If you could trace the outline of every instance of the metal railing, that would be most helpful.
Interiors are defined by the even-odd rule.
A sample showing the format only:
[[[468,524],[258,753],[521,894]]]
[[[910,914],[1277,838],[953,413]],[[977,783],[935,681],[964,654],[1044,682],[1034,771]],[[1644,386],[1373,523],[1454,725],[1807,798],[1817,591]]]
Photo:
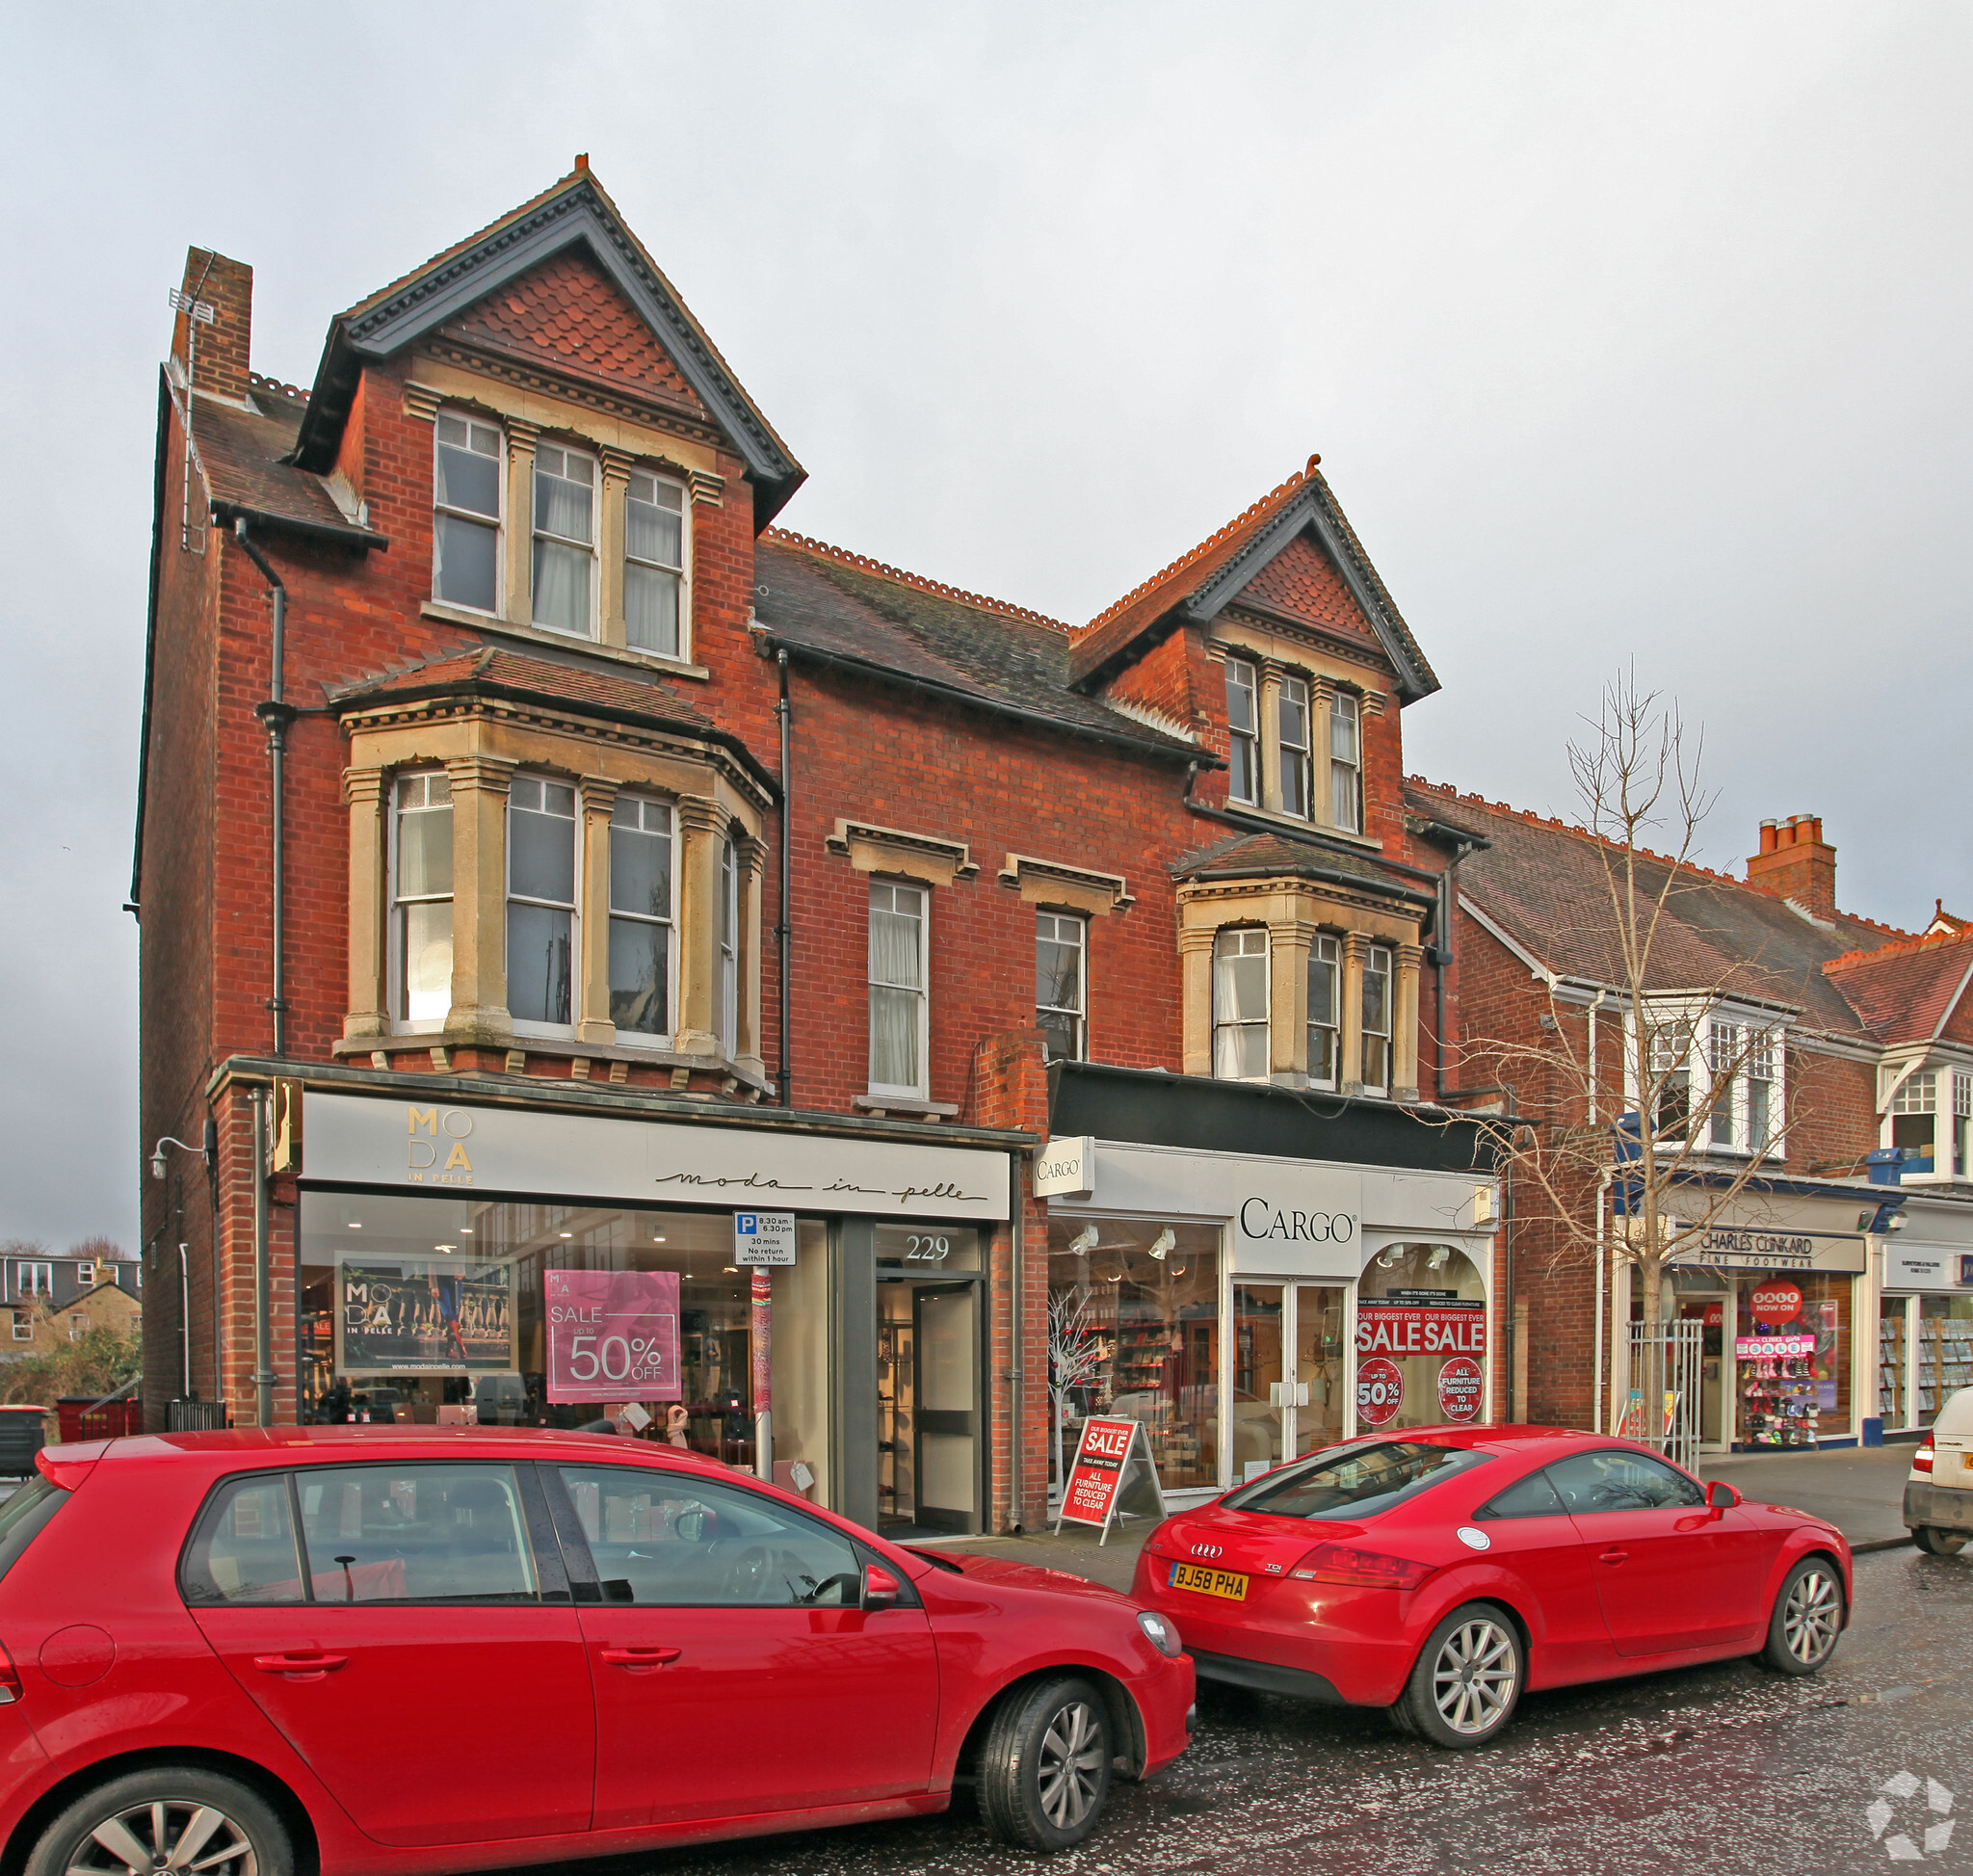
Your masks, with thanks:
[[[1701,1425],[1700,1387],[1704,1328],[1700,1321],[1668,1320],[1654,1326],[1640,1322],[1629,1324],[1628,1367],[1628,1400],[1616,1430],[1622,1436],[1650,1446],[1688,1469],[1697,1464]]]

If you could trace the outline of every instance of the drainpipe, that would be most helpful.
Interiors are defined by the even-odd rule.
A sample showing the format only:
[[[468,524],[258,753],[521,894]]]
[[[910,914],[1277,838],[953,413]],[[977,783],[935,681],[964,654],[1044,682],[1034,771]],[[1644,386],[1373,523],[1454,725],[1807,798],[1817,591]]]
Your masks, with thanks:
[[[1022,1161],[1020,1153],[1010,1153],[1010,1327],[1012,1356],[1008,1378],[1011,1391],[1009,1425],[1009,1531],[1017,1534],[1023,1529],[1021,1504],[1025,1386],[1023,1293],[1024,1289]]]
[[[255,1424],[262,1428],[274,1425],[274,1390],[276,1378],[271,1368],[270,1326],[271,1307],[268,1189],[265,1170],[267,1153],[268,1090],[253,1089],[250,1096],[252,1113],[254,1280],[254,1341],[256,1414]]]
[[[244,516],[235,522],[235,539],[270,585],[272,604],[270,697],[253,711],[267,727],[271,768],[272,872],[272,992],[265,1002],[272,1014],[272,1053],[276,1058],[285,1055],[284,937],[284,763],[286,731],[298,713],[284,701],[284,655],[285,588],[275,568],[250,537]]]
[[[778,953],[779,1048],[776,1078],[782,1107],[793,1107],[790,1028],[792,913],[790,900],[790,872],[792,788],[790,761],[790,736],[789,660],[785,647],[777,650],[779,696],[776,710],[779,733],[779,774],[781,796],[779,823],[779,916],[776,931]]]
[[[1609,1195],[1615,1173],[1615,1167],[1605,1170],[1599,1177],[1596,1200],[1594,1334],[1592,1367],[1592,1433],[1601,1433],[1603,1413],[1604,1314],[1606,1245],[1606,1224]]]
[[[192,1399],[190,1322],[190,1297],[188,1245],[181,1240],[177,1246],[181,1279],[181,1324],[182,1368],[181,1399],[188,1400]]]

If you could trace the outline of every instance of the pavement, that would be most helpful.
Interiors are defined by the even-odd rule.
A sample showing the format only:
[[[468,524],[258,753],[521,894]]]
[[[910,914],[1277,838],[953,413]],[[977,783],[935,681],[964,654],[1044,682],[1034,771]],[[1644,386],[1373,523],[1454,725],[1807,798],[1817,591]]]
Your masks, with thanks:
[[[1903,1492],[1913,1447],[1907,1443],[1893,1446],[1727,1456],[1704,1461],[1697,1469],[1704,1480],[1723,1479],[1734,1485],[1744,1497],[1786,1504],[1829,1519],[1860,1553],[1910,1546],[1901,1516]],[[973,1537],[952,1541],[950,1546],[1057,1569],[1128,1592],[1140,1549],[1158,1520],[1141,1516],[1113,1528],[1105,1542],[1092,1527],[1065,1524],[1059,1535],[1046,1529],[1012,1537]]]

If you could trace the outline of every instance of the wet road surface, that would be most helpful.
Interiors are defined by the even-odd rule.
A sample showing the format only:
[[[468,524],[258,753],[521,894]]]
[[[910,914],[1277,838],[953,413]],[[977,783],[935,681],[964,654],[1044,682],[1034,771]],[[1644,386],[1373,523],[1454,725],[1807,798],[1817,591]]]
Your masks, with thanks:
[[[1830,1667],[1807,1680],[1777,1677],[1744,1661],[1527,1698],[1503,1742],[1482,1753],[1445,1754],[1392,1733],[1379,1714],[1313,1708],[1284,1700],[1202,1690],[1200,1729],[1187,1757],[1148,1784],[1116,1787],[1104,1824],[1079,1850],[1047,1860],[999,1846],[961,1810],[943,1817],[776,1837],[587,1866],[611,1876],[975,1876],[1020,1865],[1068,1876],[1183,1876],[1208,1871],[1271,1876],[1332,1871],[1395,1876],[1618,1876],[1668,1869],[1735,1876],[1835,1876],[1914,1863],[1925,1870],[1973,1872],[1973,1556],[1937,1560],[1905,1548],[1858,1558],[1855,1618]],[[1951,1822],[1950,1840],[1925,1856],[1925,1833]],[[1894,1858],[1888,1845],[1903,1836],[1915,1857]]]

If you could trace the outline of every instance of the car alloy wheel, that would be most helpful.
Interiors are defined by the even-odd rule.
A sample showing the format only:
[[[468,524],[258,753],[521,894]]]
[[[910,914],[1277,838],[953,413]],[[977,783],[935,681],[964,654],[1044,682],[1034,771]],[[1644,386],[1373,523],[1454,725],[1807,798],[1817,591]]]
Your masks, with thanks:
[[[1098,1801],[1108,1753],[1101,1724],[1087,1701],[1075,1700],[1059,1708],[1041,1740],[1037,1766],[1038,1794],[1044,1812],[1056,1830],[1066,1832],[1078,1830]]]
[[[1518,1682],[1518,1653],[1513,1635],[1492,1617],[1477,1616],[1460,1624],[1441,1642],[1432,1673],[1432,1700],[1445,1725],[1456,1733],[1476,1737],[1494,1730],[1512,1706]]]
[[[1833,1577],[1819,1566],[1803,1572],[1793,1580],[1784,1601],[1781,1626],[1785,1644],[1791,1655],[1805,1668],[1818,1666],[1833,1649],[1841,1629],[1842,1599]]]
[[[257,1876],[257,1859],[248,1834],[239,1823],[215,1807],[189,1799],[161,1799],[125,1808],[102,1819],[69,1854],[66,1876],[161,1876],[162,1872],[222,1876]]]

